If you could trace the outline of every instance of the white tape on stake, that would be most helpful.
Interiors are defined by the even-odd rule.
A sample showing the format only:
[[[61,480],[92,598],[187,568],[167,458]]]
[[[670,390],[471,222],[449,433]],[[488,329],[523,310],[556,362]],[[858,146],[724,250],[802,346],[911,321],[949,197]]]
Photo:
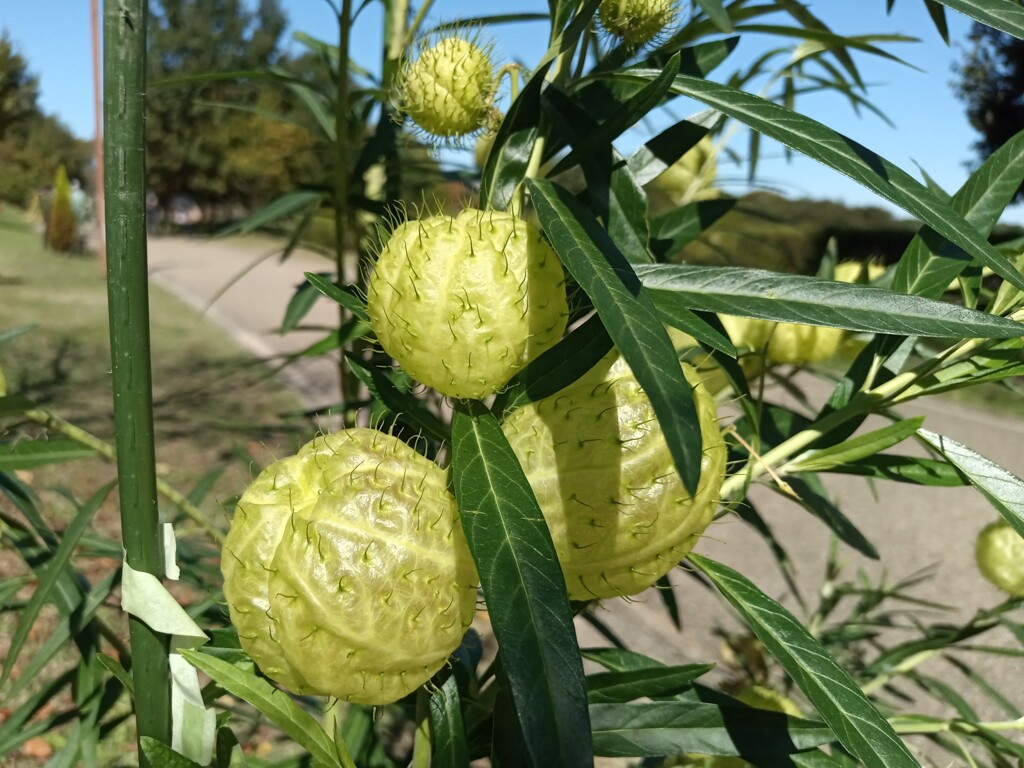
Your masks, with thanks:
[[[126,560],[123,564],[122,587],[122,609],[145,623],[155,631],[170,636],[170,654],[169,659],[171,686],[172,749],[202,765],[208,765],[212,759],[216,726],[215,713],[203,705],[197,670],[180,657],[179,650],[199,648],[209,639],[155,575],[131,569]],[[163,540],[167,577],[176,581],[180,572],[175,561],[175,543],[172,527],[166,523],[163,528]]]

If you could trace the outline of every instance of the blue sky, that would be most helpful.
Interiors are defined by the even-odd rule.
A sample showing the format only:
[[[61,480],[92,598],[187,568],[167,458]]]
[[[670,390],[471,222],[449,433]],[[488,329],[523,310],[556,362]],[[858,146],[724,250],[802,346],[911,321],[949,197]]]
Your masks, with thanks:
[[[885,49],[914,64],[919,70],[863,53],[853,53],[864,79],[870,86],[869,97],[895,123],[895,129],[866,110],[856,117],[843,97],[833,94],[814,94],[800,98],[797,109],[865,145],[914,174],[919,163],[935,181],[952,193],[966,180],[975,135],[967,123],[963,106],[952,93],[953,66],[962,56],[971,22],[956,12],[948,11],[952,46],[947,47],[933,27],[921,0],[898,0],[891,16],[885,13],[885,0],[809,2],[810,8],[835,30],[844,34],[896,33],[920,38],[920,42],[881,44]],[[0,0],[0,27],[7,30],[40,79],[43,109],[56,114],[78,135],[89,138],[93,130],[89,0]],[[853,204],[887,204],[843,176],[799,156],[787,162],[779,145],[764,142],[758,176],[761,182],[787,195],[834,199]],[[502,58],[531,64],[539,58],[547,38],[545,24],[528,23],[498,27],[497,51]],[[319,0],[281,0],[295,30],[318,36],[332,35],[336,25],[326,2]],[[375,2],[360,16],[353,46],[354,59],[371,67],[379,57],[380,16]],[[779,39],[749,33],[714,76],[723,77],[780,43]],[[438,20],[502,9],[498,3],[484,5],[477,0],[436,0],[432,17]],[[725,164],[719,171],[732,192],[743,192],[745,170]],[[547,0],[516,0],[516,11],[547,11]],[[638,129],[623,137],[621,149],[627,150],[646,136]],[[1024,224],[1024,205],[1009,209],[1003,220]],[[735,135],[730,147],[744,155],[748,141],[744,131]],[[697,111],[700,105],[677,103],[674,110],[683,115]],[[781,14],[773,23],[788,23]]]

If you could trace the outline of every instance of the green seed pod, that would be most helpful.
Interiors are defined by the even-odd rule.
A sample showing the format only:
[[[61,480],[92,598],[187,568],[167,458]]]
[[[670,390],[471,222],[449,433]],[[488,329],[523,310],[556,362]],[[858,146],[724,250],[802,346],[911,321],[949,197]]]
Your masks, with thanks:
[[[3,373],[3,369],[0,369],[0,397],[6,396],[7,390],[6,380]]]
[[[295,455],[272,464],[260,474],[241,496],[223,550],[224,594],[242,645],[265,674],[297,694],[317,694],[365,704],[386,704],[402,698],[433,676],[457,647],[474,614],[477,577],[444,471],[401,441],[377,430],[350,429],[313,439]]]
[[[524,469],[549,526],[572,600],[587,600],[639,593],[673,568],[710,524],[724,477],[726,451],[712,399],[691,367],[684,366],[685,376],[694,389],[704,449],[700,487],[693,497],[683,488],[651,405],[623,358],[614,350],[574,384],[551,396],[514,411],[502,427]]]
[[[424,131],[439,137],[452,138],[473,134],[494,120],[495,75],[488,48],[456,35],[442,37],[429,47],[423,47],[415,60],[407,63],[399,81],[397,98],[399,110],[409,116]]]
[[[844,336],[844,331],[840,329],[791,323],[777,323],[759,319],[722,315],[721,320],[733,342],[739,346],[759,351],[766,348],[768,363],[800,365],[824,361],[836,355]]]
[[[444,214],[400,224],[380,253],[368,285],[368,308],[371,324],[382,346],[412,377],[449,397],[480,399],[499,390],[521,367],[555,344],[565,331],[568,314],[563,272],[559,259],[535,226],[509,213],[466,209],[453,218]]]
[[[633,46],[641,46],[652,40],[675,20],[677,13],[675,0],[603,0],[599,8],[599,19],[602,27],[610,34]]]
[[[1005,521],[1000,520],[985,527],[977,539],[975,552],[978,565],[983,576],[1001,590],[1013,596],[1024,597],[1024,539]]]

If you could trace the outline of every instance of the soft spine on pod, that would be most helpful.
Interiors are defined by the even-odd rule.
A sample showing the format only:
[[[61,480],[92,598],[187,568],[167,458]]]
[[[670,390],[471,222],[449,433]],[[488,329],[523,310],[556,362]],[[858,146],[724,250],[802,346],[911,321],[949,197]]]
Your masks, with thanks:
[[[726,447],[722,439],[713,400],[692,368],[684,365],[684,373],[694,392],[704,449],[699,489],[692,496],[683,488],[650,402],[623,359],[614,351],[570,387],[511,413],[502,427],[525,472],[550,529],[571,599],[584,600],[636,594],[656,582],[688,553],[711,521],[725,473]]]
[[[225,599],[242,646],[267,676],[298,694],[319,694],[365,704],[386,704],[404,697],[436,673],[458,646],[474,614],[477,577],[444,471],[397,438],[372,429],[350,429],[316,438],[295,455],[268,466],[241,496],[221,555]]]
[[[536,227],[511,213],[466,209],[454,217],[442,215],[407,221],[397,227],[381,251],[368,282],[367,301],[371,325],[382,347],[415,379],[450,397],[480,399],[499,390],[518,370],[562,338],[568,315],[564,273],[557,256]]]

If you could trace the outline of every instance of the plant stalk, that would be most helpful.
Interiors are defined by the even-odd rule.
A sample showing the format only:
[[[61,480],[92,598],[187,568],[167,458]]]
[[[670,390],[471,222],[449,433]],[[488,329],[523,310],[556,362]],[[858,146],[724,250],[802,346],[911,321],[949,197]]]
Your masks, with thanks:
[[[160,541],[156,484],[149,321],[145,195],[145,114],[147,0],[104,0],[104,137],[108,288],[113,393],[122,535],[128,566],[161,578],[164,572]],[[169,744],[171,731],[168,638],[154,631],[136,617],[130,615],[129,622],[138,739],[148,736]],[[148,768],[149,762],[140,749],[140,766]]]
[[[339,59],[336,88],[335,113],[335,198],[334,203],[335,225],[335,252],[336,284],[340,287],[352,281],[346,262],[347,220],[349,216],[349,147],[350,79],[349,64],[352,11],[352,0],[344,0],[338,17],[339,29]],[[346,413],[348,401],[356,396],[352,386],[354,382],[347,369],[343,353],[339,357],[339,391],[342,414]],[[347,321],[346,310],[339,305],[339,329]]]

